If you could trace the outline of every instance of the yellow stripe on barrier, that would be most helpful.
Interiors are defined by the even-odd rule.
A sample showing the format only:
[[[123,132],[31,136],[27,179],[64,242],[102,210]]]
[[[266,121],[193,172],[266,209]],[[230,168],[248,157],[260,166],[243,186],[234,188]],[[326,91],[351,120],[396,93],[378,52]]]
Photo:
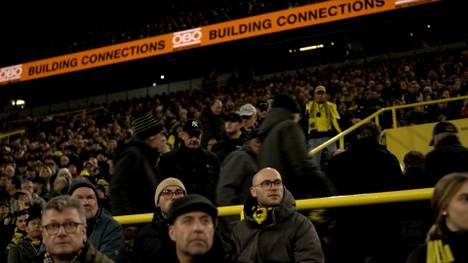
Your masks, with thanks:
[[[321,198],[298,200],[296,202],[298,210],[301,210],[317,208],[326,208],[354,206],[390,203],[416,201],[423,200],[427,200],[431,198],[433,193],[433,188],[424,188],[422,189],[418,189],[397,191],[374,193],[343,196],[337,196]],[[151,222],[153,214],[148,212],[147,214],[127,215],[114,217],[121,225],[132,224],[147,223]],[[236,205],[234,206],[230,206],[218,207],[219,216],[227,216],[240,215],[243,205]]]

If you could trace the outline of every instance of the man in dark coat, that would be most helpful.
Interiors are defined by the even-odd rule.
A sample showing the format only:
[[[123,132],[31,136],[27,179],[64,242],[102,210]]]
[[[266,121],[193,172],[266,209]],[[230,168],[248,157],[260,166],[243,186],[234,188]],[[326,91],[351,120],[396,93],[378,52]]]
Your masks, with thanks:
[[[304,216],[296,211],[294,198],[291,194],[283,185],[281,177],[277,170],[270,168],[264,168],[255,175],[252,181],[251,194],[244,205],[244,210],[245,220],[236,225],[232,233],[234,241],[239,251],[238,258],[240,262],[325,262],[319,238],[313,224]]]
[[[331,179],[340,194],[354,194],[400,190],[401,188],[401,182],[403,175],[399,162],[395,155],[386,149],[387,148],[379,143],[380,137],[380,129],[374,122],[369,122],[361,126],[357,131],[357,140],[350,145],[344,152],[335,155],[330,161],[326,169],[327,176]]]
[[[357,194],[400,190],[403,176],[397,157],[379,143],[380,135],[380,129],[374,122],[369,122],[358,128],[356,135],[357,139],[343,152],[332,157],[327,166],[326,171],[328,176],[333,182],[339,194]],[[337,215],[336,231],[337,235],[335,242],[338,252],[332,253],[338,262],[374,262],[399,262],[397,253],[388,254],[386,248],[399,245],[400,226],[399,217],[405,207],[396,205],[374,206],[362,206],[336,209]]]
[[[184,131],[182,136],[184,143],[181,148],[162,155],[159,163],[159,167],[162,174],[163,178],[172,177],[177,178],[183,182],[188,192],[200,194],[214,201],[215,193],[215,189],[219,174],[219,163],[216,155],[206,150],[201,147],[201,142],[203,134],[200,122],[192,118],[186,122],[183,129]]]
[[[210,263],[229,263],[234,262],[235,248],[235,244],[229,239],[216,232],[216,226],[217,208],[206,198],[197,194],[190,194],[174,201],[170,209],[167,217],[169,225],[169,236],[171,240],[175,242],[175,250],[166,258],[158,258],[159,261],[168,263],[177,262]]]
[[[330,181],[324,176],[319,167],[308,158],[305,136],[301,128],[298,124],[300,117],[300,108],[296,101],[290,96],[285,94],[281,94],[274,97],[272,105],[272,110],[267,116],[258,131],[258,136],[262,144],[259,155],[259,168],[270,167],[275,168],[283,176],[284,184],[291,192],[295,197],[300,199],[315,196],[328,196],[334,194],[334,189]]]
[[[468,151],[461,143],[458,136],[458,130],[456,126],[449,122],[438,122],[434,128],[433,135],[430,145],[434,145],[434,149],[426,155],[425,162],[424,173],[429,182],[428,187],[433,187],[439,179],[448,174],[454,172],[468,172]]]
[[[42,221],[43,229],[42,236],[46,251],[42,253],[36,258],[36,262],[65,262],[88,263],[112,263],[113,261],[94,248],[94,246],[87,240],[86,233],[86,215],[83,207],[78,199],[65,195],[52,198],[46,205],[42,213]]]
[[[98,204],[98,196],[96,187],[92,183],[85,179],[79,179],[72,183],[69,189],[69,195],[79,199],[85,210],[87,225],[87,233],[88,239],[96,249],[117,263],[123,262],[124,258],[124,235],[122,226],[103,208]]]
[[[110,185],[111,211],[113,215],[135,214],[151,212],[154,208],[153,197],[159,176],[156,167],[156,163],[159,156],[157,149],[162,140],[163,125],[159,120],[155,119],[151,113],[148,113],[135,119],[133,123],[134,136],[115,157],[115,174],[112,176]]]
[[[168,254],[175,250],[174,244],[169,237],[167,215],[172,204],[176,200],[186,195],[185,187],[181,181],[175,178],[169,177],[162,181],[157,187],[154,198],[156,207],[152,222],[144,227],[139,231],[135,240],[132,263],[144,263],[153,261],[156,259],[166,258]]]
[[[21,239],[19,243],[11,248],[8,253],[8,263],[28,263],[33,262],[35,257],[37,256],[42,243],[41,218],[41,212],[42,208],[40,204],[36,204],[28,208],[28,213],[26,231],[27,235]]]

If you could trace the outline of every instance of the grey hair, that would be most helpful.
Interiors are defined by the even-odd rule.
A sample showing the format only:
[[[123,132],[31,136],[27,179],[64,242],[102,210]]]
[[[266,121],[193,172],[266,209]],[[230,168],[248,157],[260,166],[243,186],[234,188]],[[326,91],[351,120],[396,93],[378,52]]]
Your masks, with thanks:
[[[79,215],[81,223],[86,224],[86,217],[84,209],[80,202],[77,198],[71,196],[65,195],[61,195],[56,197],[55,197],[48,201],[46,205],[43,209],[42,214],[44,214],[48,210],[55,210],[59,212],[63,212],[66,208],[75,208],[77,211]]]

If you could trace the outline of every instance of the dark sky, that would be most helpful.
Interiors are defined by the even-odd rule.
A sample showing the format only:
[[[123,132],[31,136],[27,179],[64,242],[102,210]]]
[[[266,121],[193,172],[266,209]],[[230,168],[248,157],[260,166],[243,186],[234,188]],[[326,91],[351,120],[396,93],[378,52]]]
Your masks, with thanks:
[[[468,39],[466,24],[466,19],[457,13],[461,8],[449,7],[445,4],[417,8],[417,9],[365,17],[269,35],[262,37],[188,50],[161,56],[42,79],[17,83],[0,87],[3,99],[14,96],[28,96],[33,99],[45,96],[48,89],[52,89],[67,87],[68,91],[49,96],[44,99],[58,100],[67,99],[85,94],[100,94],[118,89],[128,89],[149,85],[162,74],[167,74],[167,81],[174,81],[206,76],[210,71],[227,72],[238,70],[260,74],[330,62],[342,56],[346,43],[360,40],[369,53],[385,53],[413,48],[419,47],[422,35],[413,41],[409,37],[409,32],[423,31],[426,24],[431,23],[432,29],[437,35],[426,30],[429,38],[434,46],[441,37],[449,41],[451,37],[459,39]],[[72,7],[64,11],[56,12],[48,10],[26,14],[22,12],[13,12],[0,16],[0,23],[5,26],[1,32],[0,67],[70,53],[71,44],[89,36],[88,31],[96,28],[112,30],[118,32],[129,26],[137,27],[143,25],[156,14],[150,7],[136,10],[129,8],[103,12],[94,8]],[[305,54],[289,54],[288,49],[327,41],[336,43],[334,49],[322,50]]]

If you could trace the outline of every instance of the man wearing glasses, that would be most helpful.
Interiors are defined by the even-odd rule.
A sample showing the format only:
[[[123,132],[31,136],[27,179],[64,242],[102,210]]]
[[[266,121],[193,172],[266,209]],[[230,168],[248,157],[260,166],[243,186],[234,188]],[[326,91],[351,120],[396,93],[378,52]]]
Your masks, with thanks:
[[[167,216],[172,203],[176,200],[186,195],[186,190],[184,184],[179,180],[170,176],[164,180],[157,186],[154,197],[156,209],[154,213],[152,222],[140,230],[135,240],[132,263],[145,262],[151,262],[158,258],[166,258],[168,253],[175,250],[174,244],[170,239],[168,233],[168,225]]]
[[[95,263],[112,263],[113,261],[105,256],[95,249],[91,243],[87,241],[86,230],[86,217],[84,209],[79,200],[73,197],[63,195],[51,199],[46,205],[42,213],[42,225],[43,229],[42,236],[46,248],[46,252],[40,255],[37,262],[72,262]]]
[[[295,210],[295,201],[291,193],[284,187],[281,176],[277,170],[267,167],[259,171],[253,178],[249,196],[244,205],[244,220],[240,222],[234,227],[233,234],[233,238],[237,245],[239,252],[239,262],[324,262],[324,257],[319,239],[316,231],[312,223],[304,216]]]

